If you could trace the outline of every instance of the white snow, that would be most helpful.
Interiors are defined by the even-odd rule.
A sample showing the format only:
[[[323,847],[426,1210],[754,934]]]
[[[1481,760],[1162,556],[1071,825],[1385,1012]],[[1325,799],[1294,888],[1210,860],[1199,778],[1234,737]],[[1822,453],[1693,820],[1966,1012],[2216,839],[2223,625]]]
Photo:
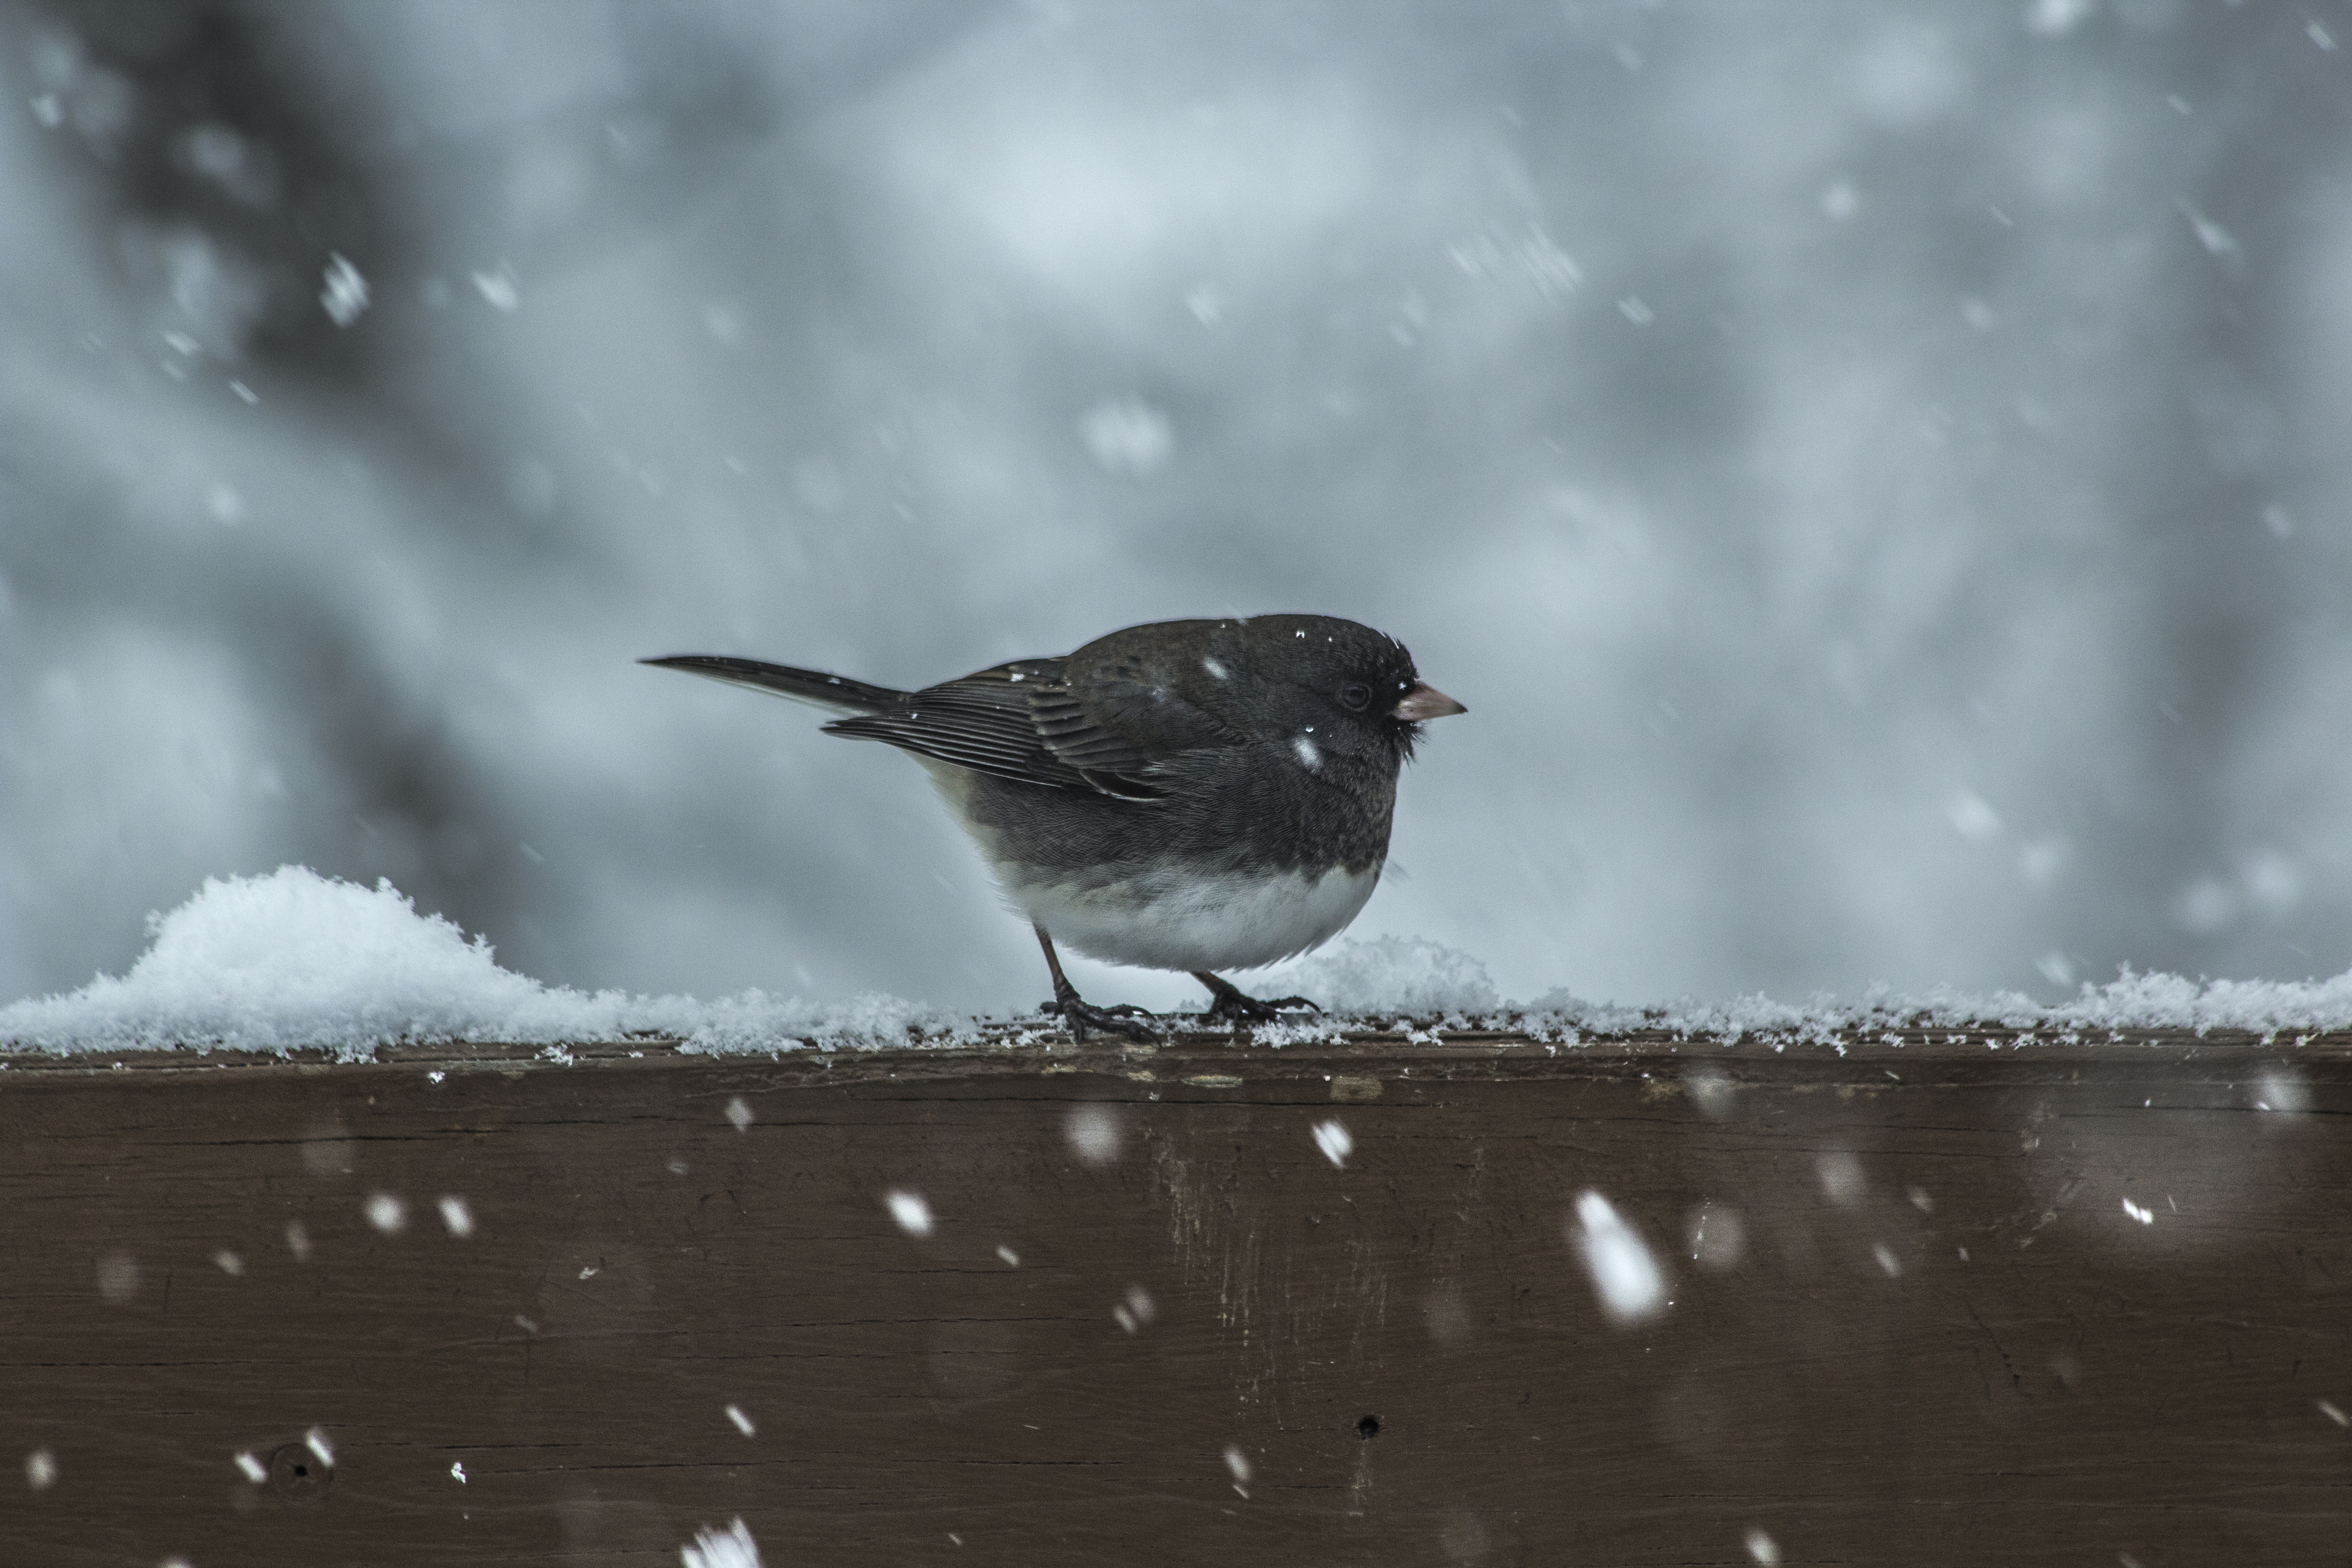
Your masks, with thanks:
[[[1148,1325],[1156,1316],[1156,1303],[1139,1283],[1129,1287],[1123,1300],[1113,1307],[1112,1317],[1128,1334],[1135,1334],[1141,1326]]]
[[[741,1435],[747,1437],[754,1436],[756,1432],[755,1425],[738,1405],[729,1404],[725,1408],[725,1414]]]
[[[1335,1167],[1344,1167],[1347,1157],[1352,1152],[1354,1145],[1352,1136],[1341,1122],[1335,1119],[1317,1123],[1312,1131],[1316,1144]]]
[[[371,302],[371,289],[365,278],[350,260],[339,253],[331,253],[323,273],[320,303],[336,327],[348,330],[366,311]]]
[[[1081,1160],[1090,1165],[1100,1165],[1116,1157],[1123,1137],[1118,1115],[1113,1107],[1094,1103],[1084,1103],[1073,1106],[1066,1118],[1065,1130],[1067,1140]]]
[[[1619,1216],[1612,1205],[1598,1191],[1587,1190],[1577,1199],[1577,1225],[1571,1227],[1570,1238],[1586,1265],[1605,1313],[1622,1327],[1654,1315],[1663,1301],[1664,1279],[1656,1262],[1641,1237]]]
[[[976,1037],[972,1020],[870,993],[835,1006],[777,999],[754,989],[714,1001],[553,988],[497,966],[491,948],[438,916],[421,913],[386,881],[371,889],[290,866],[266,876],[210,879],[179,909],[151,920],[152,944],[122,978],[101,975],[68,995],[27,999],[0,1008],[0,1041],[64,1053],[204,1046],[279,1054],[299,1047],[325,1048],[342,1059],[364,1059],[386,1044],[458,1040],[519,1043],[616,1041],[635,1032],[679,1038],[690,1053],[909,1044],[909,1030],[966,1041]]]
[[[895,1191],[886,1194],[886,1205],[895,1222],[909,1235],[919,1237],[929,1235],[933,1226],[933,1220],[927,1200],[912,1192]]]
[[[697,1054],[981,1044],[987,1020],[874,993],[831,1005],[748,991],[714,1000],[553,987],[499,967],[488,943],[415,906],[386,881],[370,889],[289,865],[269,875],[208,880],[179,909],[151,918],[152,944],[123,976],[100,975],[76,992],[0,1005],[0,1045],[69,1055],[191,1047],[283,1054],[303,1047],[357,1061],[394,1044],[468,1041],[549,1046],[662,1037]],[[1558,990],[1527,1003],[1506,1002],[1475,956],[1420,938],[1348,939],[1276,970],[1255,989],[1307,994],[1328,1010],[1257,1031],[1267,1045],[1326,1038],[1349,1027],[1411,1026],[1415,1029],[1516,1028],[1566,1046],[1636,1030],[1709,1042],[1838,1043],[1902,1029],[1951,1030],[1954,1042],[1984,1025],[2027,1032],[2037,1041],[2088,1039],[2122,1029],[2246,1030],[2272,1039],[2352,1028],[2352,973],[2297,982],[2196,979],[2132,972],[2050,1005],[2016,993],[1902,994],[1879,987],[1851,1002],[1824,995],[1791,1005],[1759,995],[1640,1007],[1585,1001]],[[2259,1103],[2273,1110],[2300,1110],[2309,1100],[2298,1079],[2284,1072],[2263,1080]]]
[[[743,1521],[738,1516],[725,1532],[705,1527],[698,1531],[695,1542],[681,1548],[682,1568],[762,1568],[758,1547]]]
[[[1484,965],[1470,954],[1420,938],[1382,937],[1344,940],[1280,970],[1275,985],[1317,999],[1331,1014],[1342,1016],[1419,1017],[1492,1014],[1503,1005]]]
[[[1848,1151],[1828,1151],[1816,1156],[1816,1171],[1824,1194],[1838,1206],[1850,1207],[1859,1202],[1864,1193],[1865,1180],[1860,1160]]]

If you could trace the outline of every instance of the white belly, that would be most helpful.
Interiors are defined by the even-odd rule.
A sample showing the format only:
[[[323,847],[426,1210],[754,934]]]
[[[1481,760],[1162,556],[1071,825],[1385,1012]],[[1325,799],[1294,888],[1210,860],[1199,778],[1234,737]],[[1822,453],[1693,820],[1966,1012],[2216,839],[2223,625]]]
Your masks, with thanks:
[[[974,821],[969,812],[971,776],[962,768],[918,756],[954,815],[979,847],[1010,901],[1058,943],[1101,961],[1158,969],[1215,972],[1264,966],[1317,947],[1348,926],[1367,902],[1380,879],[1378,867],[1357,874],[1336,868],[1318,877],[1295,872],[1195,878],[1159,872],[1106,887],[1084,887],[1037,879],[1032,869],[1006,857],[996,835]]]
[[[1178,971],[1219,971],[1263,966],[1318,946],[1345,928],[1361,910],[1378,883],[1377,868],[1356,874],[1337,868],[1318,878],[1297,872],[1191,878],[1159,874],[1098,889],[1009,882],[1005,892],[1057,942],[1106,962]]]

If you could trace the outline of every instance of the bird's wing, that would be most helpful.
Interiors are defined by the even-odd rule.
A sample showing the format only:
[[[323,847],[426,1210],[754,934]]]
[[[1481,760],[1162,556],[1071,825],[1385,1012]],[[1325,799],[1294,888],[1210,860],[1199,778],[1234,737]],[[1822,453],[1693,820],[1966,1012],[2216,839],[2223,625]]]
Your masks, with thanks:
[[[1073,658],[1013,661],[907,695],[882,710],[826,724],[827,733],[880,740],[913,752],[1009,780],[1048,787],[1087,791],[1134,802],[1160,801],[1167,795],[1166,765],[1187,752],[1234,744],[1238,739],[1175,691],[1150,658]]]
[[[1038,689],[1029,700],[1037,731],[1056,758],[1083,770],[1147,790],[1164,779],[1171,765],[1184,755],[1238,745],[1244,738],[1211,710],[1202,655],[1208,635],[1221,624],[1192,622],[1136,627],[1096,640],[1062,661],[1061,679]]]
[[[1062,679],[1062,660],[1020,660],[901,696],[884,709],[825,724],[826,733],[882,741],[908,752],[1000,778],[1045,787],[1086,791],[1141,802],[1159,799],[1162,792],[1140,776],[1141,759],[1061,755],[1036,717],[1041,699],[1050,709]],[[1115,761],[1130,762],[1132,772],[1110,764]]]

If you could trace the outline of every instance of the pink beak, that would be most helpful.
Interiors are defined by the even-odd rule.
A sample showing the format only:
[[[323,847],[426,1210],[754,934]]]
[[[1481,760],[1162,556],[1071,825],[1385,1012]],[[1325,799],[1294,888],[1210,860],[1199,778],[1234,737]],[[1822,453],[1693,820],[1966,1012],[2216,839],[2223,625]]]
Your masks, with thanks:
[[[1398,702],[1392,710],[1392,716],[1402,721],[1415,722],[1467,712],[1465,706],[1423,682],[1417,682]]]

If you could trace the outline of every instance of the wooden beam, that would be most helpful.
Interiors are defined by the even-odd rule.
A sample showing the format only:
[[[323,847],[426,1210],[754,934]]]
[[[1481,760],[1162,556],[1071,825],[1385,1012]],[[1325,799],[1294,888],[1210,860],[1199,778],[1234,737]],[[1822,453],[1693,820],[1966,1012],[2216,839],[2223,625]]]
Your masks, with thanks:
[[[770,1563],[2134,1563],[2342,1562],[2352,1518],[2352,1039],[2132,1034],[2065,1042],[1990,1028],[1783,1046],[1632,1037],[1566,1045],[1505,1034],[1371,1035],[1267,1049],[1210,1035],[1148,1047],[995,1043],[974,1048],[689,1057],[667,1040],[571,1049],[563,1064],[519,1047],[406,1047],[356,1065],[186,1053],[0,1062],[0,1562],[31,1564],[673,1563],[698,1527],[743,1519]],[[1660,1270],[1654,1314],[1612,1321],[1586,1262],[1596,1192]]]

